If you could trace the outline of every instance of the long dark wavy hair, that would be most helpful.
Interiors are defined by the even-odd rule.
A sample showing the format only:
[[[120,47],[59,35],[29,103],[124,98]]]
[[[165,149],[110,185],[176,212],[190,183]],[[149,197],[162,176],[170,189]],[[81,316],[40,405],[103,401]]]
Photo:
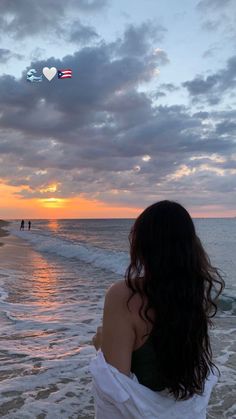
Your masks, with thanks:
[[[204,383],[210,372],[214,370],[215,365],[212,361],[212,351],[208,331],[208,325],[212,326],[211,318],[215,316],[217,309],[217,300],[225,285],[224,281],[217,268],[213,267],[196,233],[194,225],[190,215],[184,207],[175,202],[164,200],[147,207],[136,220],[129,235],[131,260],[125,275],[126,284],[133,291],[127,302],[137,293],[142,297],[142,304],[139,310],[140,318],[153,324],[151,333],[155,349],[158,368],[158,375],[165,388],[178,400],[188,399],[195,394],[202,394],[204,390]],[[155,315],[153,321],[148,314],[149,309],[154,309]],[[143,317],[144,297],[146,301]]]

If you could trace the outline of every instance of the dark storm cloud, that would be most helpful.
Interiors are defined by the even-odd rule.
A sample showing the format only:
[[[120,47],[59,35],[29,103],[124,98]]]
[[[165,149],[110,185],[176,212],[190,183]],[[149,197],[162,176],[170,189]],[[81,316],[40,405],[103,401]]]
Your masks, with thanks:
[[[214,74],[210,75],[205,78],[202,76],[197,76],[191,81],[187,81],[181,84],[186,87],[190,95],[195,102],[207,102],[212,105],[217,104],[222,100],[222,96],[233,92],[236,86],[236,56],[232,56],[227,62],[226,68],[220,70]]]
[[[0,133],[0,151],[2,158],[0,169],[0,177],[13,186],[23,185],[20,193],[23,198],[50,196],[45,190],[50,183],[58,183],[58,189],[52,196],[59,197],[71,197],[79,195],[121,205],[140,205],[171,194],[174,198],[179,194],[190,200],[202,188],[208,192],[207,199],[217,191],[219,198],[227,181],[227,191],[232,192],[235,160],[235,145],[232,135],[236,118],[235,111],[215,113],[202,111],[192,114],[190,108],[183,106],[155,106],[150,95],[139,89],[143,82],[157,82],[156,69],[168,62],[164,51],[153,48],[153,41],[158,38],[158,30],[148,25],[141,25],[136,28],[128,26],[123,37],[111,43],[102,42],[90,47],[84,47],[79,51],[62,59],[50,58],[46,61],[35,60],[29,67],[35,68],[40,72],[44,66],[62,68],[73,68],[72,80],[56,80],[34,84],[26,83],[26,70],[19,81],[10,75],[0,76],[0,121],[2,129]],[[162,90],[169,93],[178,89],[173,84],[160,84]],[[232,193],[224,199],[230,208]],[[222,84],[224,78],[220,72],[218,82]],[[202,157],[203,153],[209,156],[216,155],[213,159]],[[220,177],[223,169],[224,176]]]
[[[106,0],[55,0],[26,0],[22,1],[16,0],[1,0],[0,5],[0,13],[1,17],[0,24],[0,31],[18,38],[25,38],[40,33],[49,33],[56,30],[59,34],[60,29],[63,29],[65,23],[65,19],[69,12],[93,12],[102,9],[107,4]]]

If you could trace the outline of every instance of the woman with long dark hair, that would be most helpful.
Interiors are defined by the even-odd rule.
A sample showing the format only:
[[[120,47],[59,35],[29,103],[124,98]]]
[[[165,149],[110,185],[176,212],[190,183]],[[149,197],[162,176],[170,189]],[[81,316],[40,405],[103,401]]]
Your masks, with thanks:
[[[125,280],[113,284],[106,293],[103,318],[103,327],[98,329],[93,341],[99,355],[92,363],[93,386],[98,417],[108,418],[112,410],[106,417],[106,409],[113,409],[113,418],[141,418],[143,414],[151,418],[163,418],[197,419],[206,417],[206,409],[212,387],[215,383],[217,369],[212,360],[212,351],[209,336],[209,328],[212,324],[212,319],[217,311],[217,300],[224,287],[224,282],[217,268],[213,267],[196,233],[192,219],[184,207],[173,201],[160,201],[146,208],[136,220],[129,235],[130,245],[130,263],[126,271]],[[114,392],[119,392],[124,387],[129,399],[117,401],[117,395],[112,400],[112,379],[115,383]],[[143,391],[143,400],[135,399],[135,392]],[[144,406],[146,397],[146,405],[150,396],[150,413]],[[141,403],[139,416],[134,406]],[[106,391],[105,377],[111,381]]]

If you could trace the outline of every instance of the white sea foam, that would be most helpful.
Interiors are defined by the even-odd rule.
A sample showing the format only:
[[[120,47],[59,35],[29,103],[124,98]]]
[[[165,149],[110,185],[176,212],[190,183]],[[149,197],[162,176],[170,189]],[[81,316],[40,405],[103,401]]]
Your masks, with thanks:
[[[76,258],[86,263],[90,263],[94,266],[100,268],[122,275],[124,274],[129,262],[129,257],[127,253],[118,251],[108,250],[89,245],[80,244],[67,240],[61,238],[39,233],[24,231],[20,231],[12,229],[11,233],[28,241],[40,252],[52,253],[67,258]]]
[[[2,301],[6,300],[7,296],[8,298],[8,293],[2,288],[0,288],[0,301]]]
[[[8,227],[13,235],[24,239],[31,243],[36,250],[43,253],[55,254],[64,258],[74,258],[80,260],[97,268],[104,269],[119,275],[123,276],[127,268],[129,261],[129,256],[127,252],[125,252],[114,250],[109,250],[97,247],[87,243],[86,244],[77,242],[57,236],[53,235],[50,231],[37,229],[34,231],[19,231],[14,225]],[[221,295],[219,302],[219,312],[221,316],[236,315],[236,298],[232,290],[232,295]]]

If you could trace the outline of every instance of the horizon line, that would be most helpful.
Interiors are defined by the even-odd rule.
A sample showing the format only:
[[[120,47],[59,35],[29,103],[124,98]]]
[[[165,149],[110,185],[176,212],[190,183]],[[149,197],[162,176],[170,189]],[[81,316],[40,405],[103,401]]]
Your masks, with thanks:
[[[35,218],[29,217],[31,218],[25,217],[22,217],[18,218],[0,218],[0,221],[18,221],[23,219],[32,220],[112,220],[116,219],[120,220],[124,219],[125,220],[132,220],[138,218],[136,217],[99,217],[101,218],[94,217],[70,218],[72,217],[65,218],[67,217],[61,218]],[[191,218],[196,219],[235,219],[236,217],[236,216],[229,216],[211,217],[207,217],[201,216],[203,217],[197,217],[191,216]]]

